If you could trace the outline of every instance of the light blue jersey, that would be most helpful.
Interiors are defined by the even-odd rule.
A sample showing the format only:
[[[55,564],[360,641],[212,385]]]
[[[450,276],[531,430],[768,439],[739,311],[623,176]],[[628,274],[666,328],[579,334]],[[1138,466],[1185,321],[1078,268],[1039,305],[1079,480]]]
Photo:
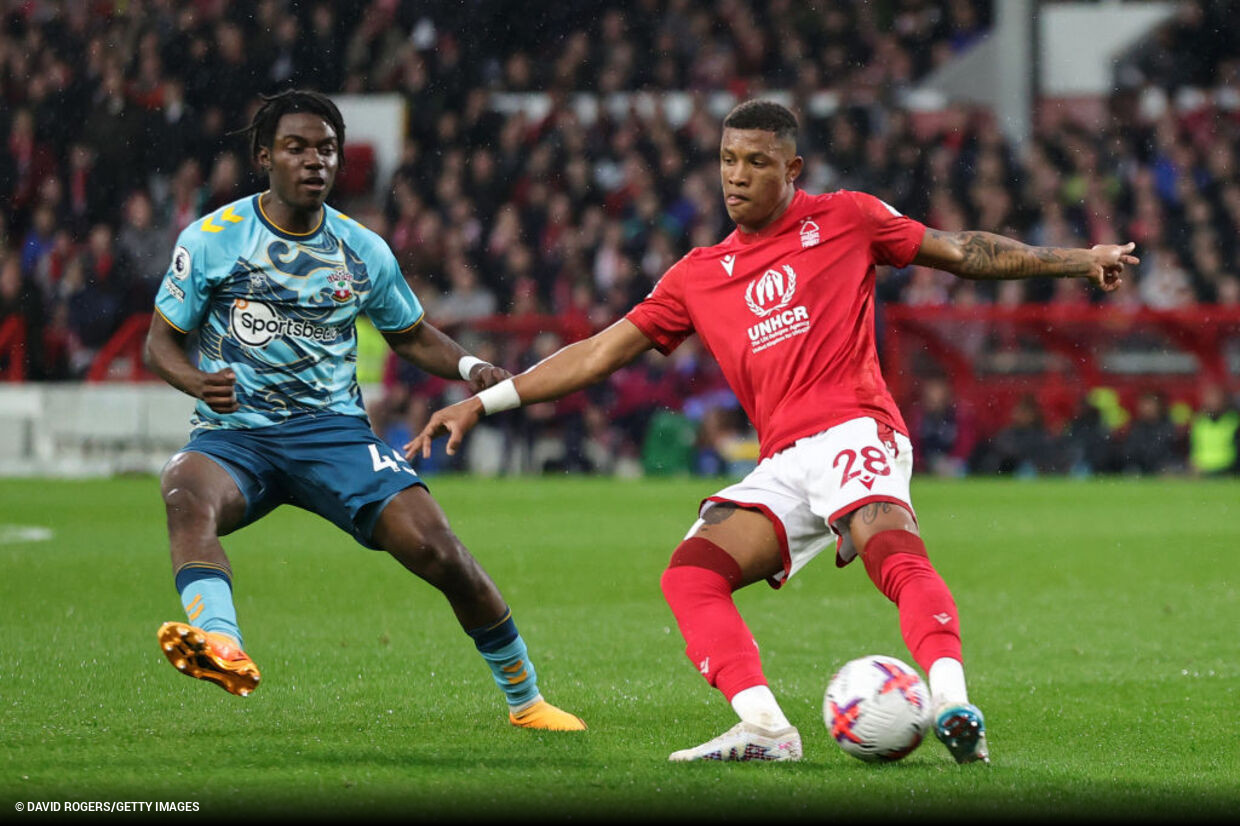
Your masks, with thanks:
[[[357,379],[355,319],[364,312],[381,332],[401,332],[422,322],[423,308],[403,277],[393,253],[382,238],[331,207],[324,206],[322,223],[313,231],[300,235],[281,230],[264,215],[257,194],[230,204],[191,224],[181,233],[168,270],[155,301],[155,309],[174,327],[183,332],[198,331],[198,367],[208,373],[231,367],[236,373],[237,412],[219,415],[200,400],[191,423],[196,428],[254,428],[277,424],[306,413],[328,412],[365,417]]]

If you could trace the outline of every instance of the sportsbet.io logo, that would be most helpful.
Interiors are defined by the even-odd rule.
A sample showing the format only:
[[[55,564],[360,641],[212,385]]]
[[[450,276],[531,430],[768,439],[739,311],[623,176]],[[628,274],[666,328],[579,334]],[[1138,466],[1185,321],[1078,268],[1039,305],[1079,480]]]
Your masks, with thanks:
[[[269,306],[261,302],[236,299],[233,304],[230,315],[230,325],[233,336],[242,344],[251,347],[263,347],[278,337],[288,337],[306,339],[318,342],[332,342],[338,337],[338,329],[308,323],[303,321],[284,318]]]

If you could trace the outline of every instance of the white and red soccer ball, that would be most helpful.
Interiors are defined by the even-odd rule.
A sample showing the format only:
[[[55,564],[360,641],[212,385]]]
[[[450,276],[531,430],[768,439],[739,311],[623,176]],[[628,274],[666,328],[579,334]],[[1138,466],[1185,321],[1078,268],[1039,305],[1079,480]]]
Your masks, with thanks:
[[[897,658],[880,655],[870,655],[847,662],[830,679],[824,699],[823,716],[828,731],[843,751],[866,762],[894,762],[906,756],[920,744],[932,722],[929,691],[924,681],[912,667]]]

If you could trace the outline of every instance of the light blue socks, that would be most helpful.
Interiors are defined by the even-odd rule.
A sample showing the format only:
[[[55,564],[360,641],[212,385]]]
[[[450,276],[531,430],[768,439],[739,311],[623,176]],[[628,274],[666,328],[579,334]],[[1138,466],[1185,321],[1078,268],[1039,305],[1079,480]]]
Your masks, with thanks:
[[[226,635],[236,640],[238,647],[243,649],[241,633],[238,626],[232,595],[231,581],[228,572],[221,568],[207,563],[191,562],[181,567],[176,574],[175,583],[190,623],[202,630]]]
[[[511,710],[518,711],[529,705],[539,697],[535,669],[529,660],[526,645],[517,630],[510,609],[496,624],[466,631],[491,669],[496,683],[504,694]]]

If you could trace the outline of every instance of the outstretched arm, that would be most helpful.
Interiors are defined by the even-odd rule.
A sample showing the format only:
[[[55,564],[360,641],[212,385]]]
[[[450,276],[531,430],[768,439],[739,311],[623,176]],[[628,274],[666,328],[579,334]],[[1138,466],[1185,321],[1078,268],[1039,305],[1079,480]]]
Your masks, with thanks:
[[[627,319],[622,319],[591,337],[564,347],[516,377],[500,383],[482,394],[476,395],[434,413],[425,427],[405,448],[405,456],[411,460],[419,453],[429,458],[432,439],[448,434],[447,454],[454,454],[464,436],[485,414],[533,403],[555,400],[599,381],[653,347],[653,342]]]
[[[945,232],[928,228],[913,263],[946,271],[961,277],[976,280],[1005,280],[1038,277],[1080,277],[1089,279],[1108,292],[1120,287],[1124,267],[1139,264],[1139,259],[1131,254],[1135,246],[1133,242],[1123,245],[1096,245],[1088,249],[1032,246],[1001,235],[977,231]]]
[[[425,371],[442,378],[467,380],[475,392],[491,386],[511,375],[508,371],[472,357],[468,352],[449,336],[424,320],[410,330],[397,333],[383,333],[385,339],[397,355]],[[473,359],[464,363],[464,371],[462,367],[462,359]]]

